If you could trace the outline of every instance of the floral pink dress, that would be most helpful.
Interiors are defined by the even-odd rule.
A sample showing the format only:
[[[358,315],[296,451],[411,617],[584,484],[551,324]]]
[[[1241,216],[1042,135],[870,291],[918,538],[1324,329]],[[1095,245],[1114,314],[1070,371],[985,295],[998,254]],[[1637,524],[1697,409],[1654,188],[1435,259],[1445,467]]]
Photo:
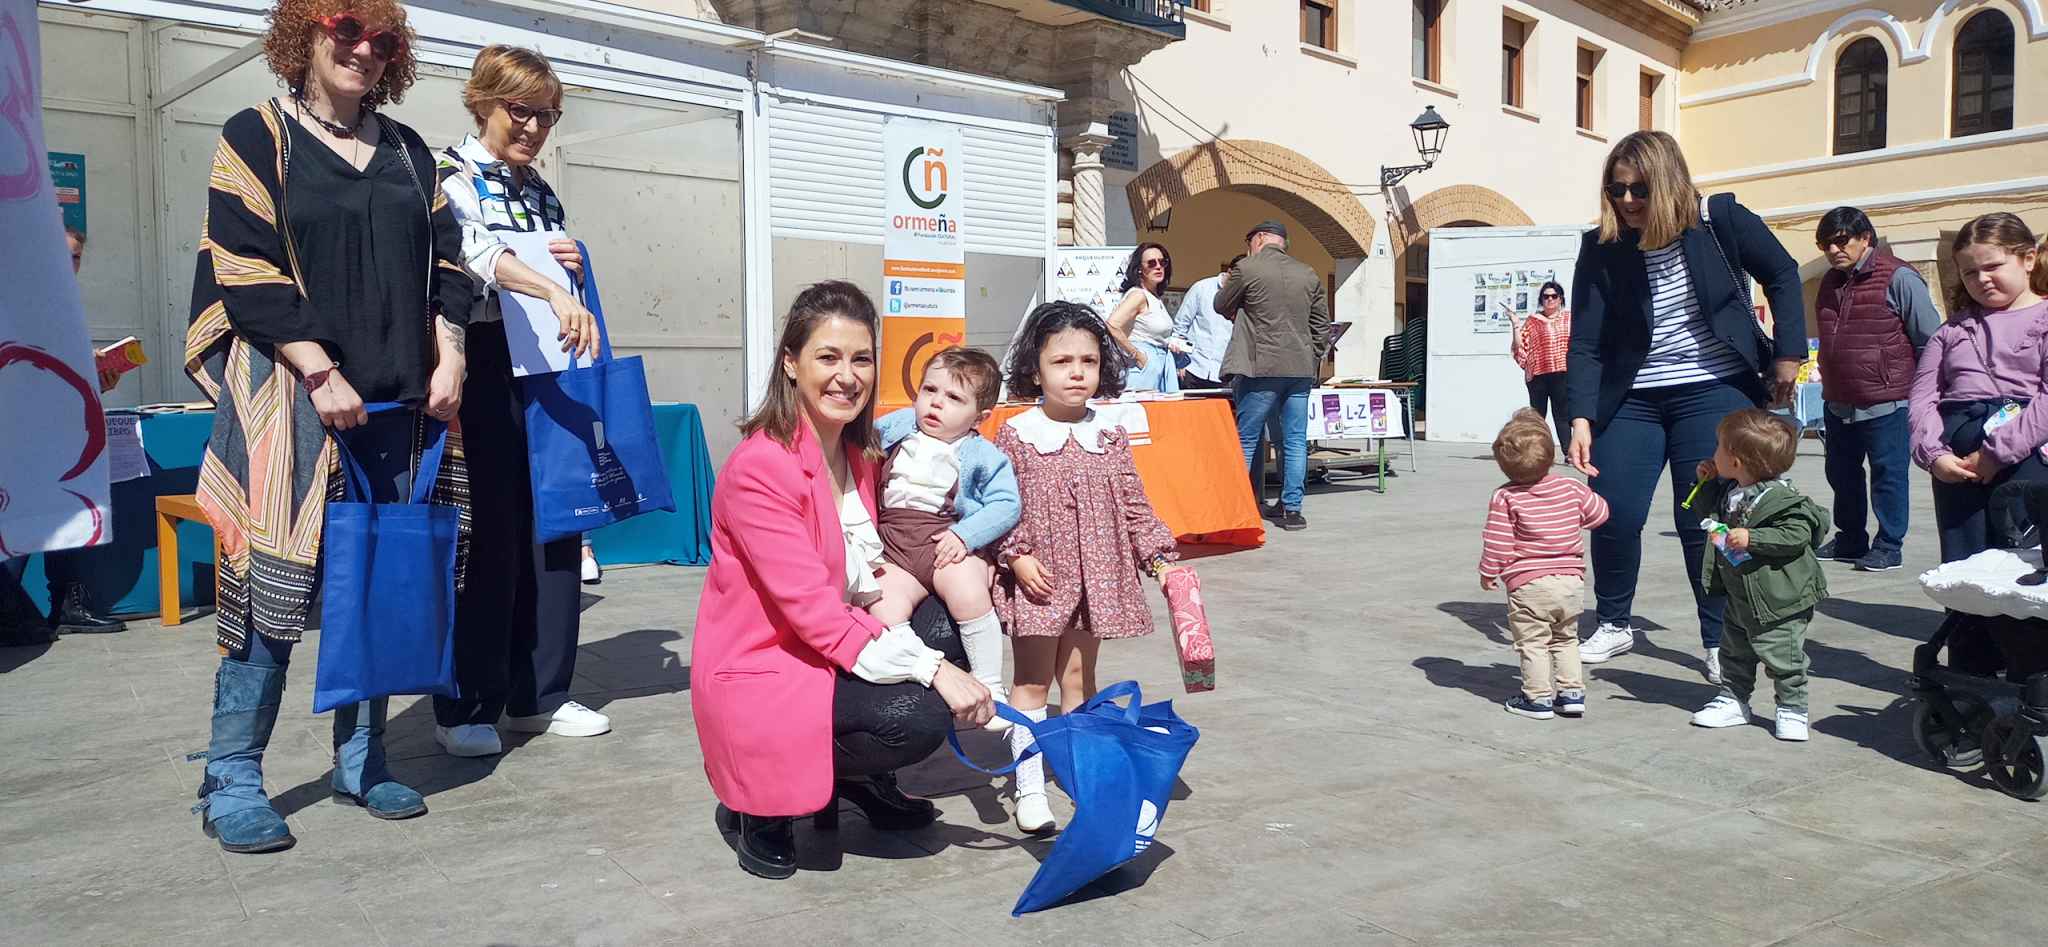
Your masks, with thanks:
[[[1011,636],[1058,636],[1077,625],[1098,639],[1141,636],[1154,630],[1141,579],[1144,565],[1156,555],[1177,559],[1175,536],[1152,510],[1135,468],[1127,437],[1121,428],[1102,425],[1092,411],[1081,423],[1065,424],[1049,419],[1037,407],[1005,423],[995,441],[1015,467],[1022,499],[1022,519],[1000,547],[1001,562],[1029,554],[1044,566],[1056,590],[1049,605],[1039,605],[1026,598],[1008,568],[998,573],[996,608]]]

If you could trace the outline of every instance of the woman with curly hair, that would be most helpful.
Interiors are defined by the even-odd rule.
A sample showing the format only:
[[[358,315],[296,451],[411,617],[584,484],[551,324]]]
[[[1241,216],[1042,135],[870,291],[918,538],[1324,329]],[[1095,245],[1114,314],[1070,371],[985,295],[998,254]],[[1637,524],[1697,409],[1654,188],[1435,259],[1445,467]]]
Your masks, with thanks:
[[[214,158],[186,346],[186,370],[218,408],[200,479],[199,502],[219,537],[217,639],[224,655],[218,673],[205,777],[199,789],[202,828],[230,852],[267,852],[290,847],[296,840],[263,791],[261,761],[277,716],[292,646],[302,637],[320,578],[325,503],[339,493],[342,442],[369,473],[373,501],[406,497],[420,451],[458,412],[466,370],[464,339],[473,287],[462,267],[461,230],[434,182],[434,158],[418,134],[375,110],[399,99],[414,79],[413,38],[403,8],[392,0],[280,0],[264,43],[267,63],[289,92],[229,118]],[[390,776],[382,747],[387,701],[379,699],[335,710],[333,794],[383,820],[424,814],[422,796]],[[449,449],[433,490],[433,502],[464,506],[468,491],[458,438],[449,433]],[[371,411],[378,403],[396,403],[398,410]]]

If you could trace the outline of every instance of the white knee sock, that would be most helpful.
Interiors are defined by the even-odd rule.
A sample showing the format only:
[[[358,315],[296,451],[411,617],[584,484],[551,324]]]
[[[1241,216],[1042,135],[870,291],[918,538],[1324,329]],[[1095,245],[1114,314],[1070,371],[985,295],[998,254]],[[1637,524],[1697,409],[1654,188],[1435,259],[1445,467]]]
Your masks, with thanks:
[[[1014,774],[1017,797],[1045,794],[1043,755],[1039,754],[1019,765]],[[1021,757],[1033,743],[1033,736],[1028,728],[1013,725],[1007,732],[1013,759]],[[1047,708],[1040,707],[1035,709],[1019,711],[1034,722],[1043,722],[1047,717]]]
[[[992,609],[982,616],[958,623],[958,630],[966,656],[974,676],[990,690],[997,700],[1006,700],[1005,678],[1003,671],[1003,637],[1000,620]]]

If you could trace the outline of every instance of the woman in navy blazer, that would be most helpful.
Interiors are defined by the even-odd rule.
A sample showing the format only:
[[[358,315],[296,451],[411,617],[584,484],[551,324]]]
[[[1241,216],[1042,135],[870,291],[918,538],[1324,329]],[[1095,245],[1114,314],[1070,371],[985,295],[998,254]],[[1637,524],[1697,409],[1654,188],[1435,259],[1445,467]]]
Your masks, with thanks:
[[[1715,452],[1717,423],[1732,411],[1790,399],[1798,366],[1807,351],[1803,297],[1797,264],[1760,219],[1726,193],[1702,200],[1675,139],[1663,132],[1637,132],[1619,142],[1605,161],[1599,227],[1585,235],[1575,269],[1567,381],[1567,404],[1573,420],[1568,458],[1612,508],[1611,519],[1593,532],[1591,551],[1599,628],[1582,646],[1583,660],[1594,664],[1626,651],[1635,643],[1631,620],[1645,524],[1660,472],[1668,466],[1675,520],[1697,609],[1709,680],[1719,681],[1718,658],[1723,599],[1701,591],[1702,513],[1679,507],[1696,482],[1695,467]],[[1748,298],[1750,277],[1760,280],[1775,318],[1775,338],[1765,336]]]

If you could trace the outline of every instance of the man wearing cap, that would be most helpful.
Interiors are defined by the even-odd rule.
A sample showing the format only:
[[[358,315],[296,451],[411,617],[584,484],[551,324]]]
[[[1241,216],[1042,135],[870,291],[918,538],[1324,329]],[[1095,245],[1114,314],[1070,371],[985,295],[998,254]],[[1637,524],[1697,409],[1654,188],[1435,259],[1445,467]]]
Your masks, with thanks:
[[[1247,255],[1233,267],[1214,303],[1216,311],[1235,323],[1222,371],[1232,382],[1238,432],[1255,494],[1261,489],[1264,473],[1262,441],[1267,435],[1280,447],[1283,481],[1280,503],[1264,510],[1283,530],[1304,530],[1308,524],[1301,511],[1307,463],[1306,428],[1309,396],[1325,354],[1331,318],[1322,281],[1314,270],[1285,253],[1287,231],[1281,223],[1266,220],[1247,233]]]

